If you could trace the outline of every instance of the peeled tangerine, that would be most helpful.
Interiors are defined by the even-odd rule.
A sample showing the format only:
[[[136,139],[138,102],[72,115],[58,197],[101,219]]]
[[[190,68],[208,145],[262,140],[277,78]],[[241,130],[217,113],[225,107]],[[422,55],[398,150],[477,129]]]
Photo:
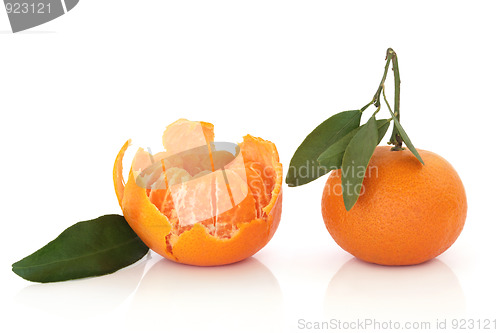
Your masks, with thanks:
[[[146,245],[159,254],[171,260],[182,263],[203,266],[222,265],[240,261],[254,254],[267,244],[272,237],[280,221],[282,205],[282,168],[275,145],[271,142],[248,135],[243,138],[243,142],[237,145],[228,143],[214,143],[213,124],[180,119],[167,127],[163,135],[163,144],[165,151],[152,155],[140,148],[135,155],[127,182],[124,184],[122,160],[131,140],[125,143],[117,156],[114,167],[114,181],[116,194],[126,220]]]

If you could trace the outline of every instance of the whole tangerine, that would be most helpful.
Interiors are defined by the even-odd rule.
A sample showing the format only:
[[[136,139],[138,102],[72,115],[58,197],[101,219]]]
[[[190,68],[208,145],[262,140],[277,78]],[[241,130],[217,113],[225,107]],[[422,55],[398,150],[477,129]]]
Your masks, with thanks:
[[[382,265],[410,265],[422,263],[443,253],[453,244],[463,229],[467,211],[466,193],[462,182],[454,168],[442,157],[432,152],[418,149],[419,154],[425,162],[424,166],[407,150],[393,151],[389,146],[379,146],[375,150],[367,168],[359,199],[351,210],[347,211],[343,202],[341,178],[341,170],[332,171],[325,185],[322,200],[322,215],[328,231],[339,246],[361,260]]]

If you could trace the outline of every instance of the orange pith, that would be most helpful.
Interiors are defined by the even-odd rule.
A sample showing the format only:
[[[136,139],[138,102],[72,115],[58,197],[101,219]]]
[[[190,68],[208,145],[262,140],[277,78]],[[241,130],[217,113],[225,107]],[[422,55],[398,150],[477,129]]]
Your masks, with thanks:
[[[165,151],[152,156],[140,148],[134,158],[126,185],[122,175],[122,158],[131,141],[126,142],[116,158],[114,170],[115,190],[124,215],[131,227],[152,250],[173,261],[200,266],[222,265],[242,260],[256,253],[271,239],[279,223],[281,212],[282,188],[282,167],[274,144],[259,138],[247,135],[239,145],[240,155],[224,151],[217,151],[210,144],[214,138],[212,124],[181,119],[167,127],[163,137]]]
[[[344,206],[341,187],[341,170],[335,170],[330,175],[324,189],[322,203],[322,212],[326,227],[334,239],[344,250],[365,261],[386,265],[406,265],[417,264],[432,259],[447,250],[454,242],[462,231],[465,222],[467,207],[465,191],[459,176],[450,164],[437,154],[423,150],[418,150],[426,165],[421,165],[409,150],[391,151],[390,147],[377,147],[370,161],[363,183],[364,191],[352,209],[347,212]]]

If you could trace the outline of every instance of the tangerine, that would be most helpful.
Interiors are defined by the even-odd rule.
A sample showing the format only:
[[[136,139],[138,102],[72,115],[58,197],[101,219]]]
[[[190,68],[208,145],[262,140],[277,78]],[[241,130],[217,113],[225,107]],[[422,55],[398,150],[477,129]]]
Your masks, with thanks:
[[[418,150],[426,165],[420,163],[409,150],[393,151],[391,147],[379,146],[375,150],[367,169],[358,201],[350,211],[346,211],[342,197],[341,170],[332,171],[325,185],[322,200],[322,215],[328,231],[339,246],[356,257],[365,261],[385,265],[411,265],[421,263],[436,257],[445,251],[455,242],[462,230],[466,219],[467,207],[465,189],[456,171],[443,157],[429,151]]]
[[[127,183],[122,176],[122,159],[131,141],[127,141],[118,154],[114,168],[114,181],[116,194],[126,220],[139,237],[154,251],[171,260],[182,263],[201,266],[224,265],[242,260],[254,254],[267,244],[274,234],[280,221],[282,204],[282,168],[275,145],[271,142],[247,134],[234,152],[215,149],[213,125],[205,122],[196,122],[180,119],[167,127],[163,135],[164,151],[152,156],[140,147],[134,158]]]

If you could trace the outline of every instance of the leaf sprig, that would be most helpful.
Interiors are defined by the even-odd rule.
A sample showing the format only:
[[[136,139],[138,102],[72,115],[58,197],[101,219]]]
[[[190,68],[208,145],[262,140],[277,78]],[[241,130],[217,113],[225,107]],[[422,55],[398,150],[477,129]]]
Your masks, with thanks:
[[[423,165],[424,162],[400,123],[400,76],[397,55],[393,49],[389,48],[386,54],[386,63],[382,79],[375,94],[370,102],[358,110],[341,112],[334,115],[322,123],[309,134],[298,148],[292,158],[285,182],[291,187],[307,184],[333,170],[341,169],[342,192],[345,208],[349,211],[355,204],[359,197],[367,167],[376,147],[384,137],[391,122],[394,122],[392,134],[388,143],[394,146],[391,150],[403,150],[403,142]],[[395,91],[394,112],[387,100],[385,93],[385,82],[391,63],[394,74]],[[391,115],[390,119],[376,119],[376,114],[381,110],[381,98],[383,98]],[[373,105],[376,109],[373,114],[365,124],[360,124],[362,113]]]

